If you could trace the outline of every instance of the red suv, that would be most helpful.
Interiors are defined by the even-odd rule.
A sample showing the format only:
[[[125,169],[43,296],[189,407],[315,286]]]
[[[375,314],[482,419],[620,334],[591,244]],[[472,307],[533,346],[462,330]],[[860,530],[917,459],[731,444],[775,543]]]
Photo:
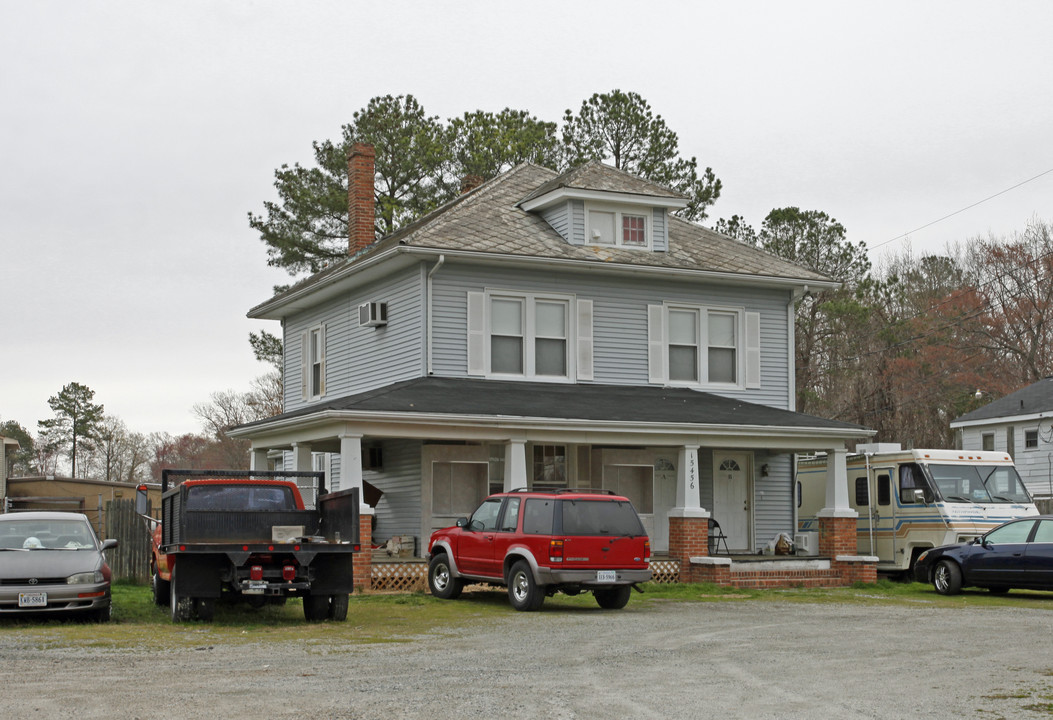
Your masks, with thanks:
[[[539,610],[545,598],[558,592],[574,595],[591,590],[600,606],[609,610],[625,607],[634,584],[650,580],[650,542],[634,507],[627,498],[605,491],[577,490],[519,490],[489,496],[470,518],[460,518],[455,526],[433,532],[429,544],[429,587],[432,594],[443,599],[457,598],[467,583],[482,583],[507,586],[510,603],[519,611]]]

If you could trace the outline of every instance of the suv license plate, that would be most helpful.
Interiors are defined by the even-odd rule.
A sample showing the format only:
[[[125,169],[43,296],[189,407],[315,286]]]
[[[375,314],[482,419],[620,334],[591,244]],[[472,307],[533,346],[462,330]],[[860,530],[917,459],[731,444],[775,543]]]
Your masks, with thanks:
[[[35,592],[33,593],[19,593],[18,602],[18,606],[27,608],[40,607],[47,607],[47,594],[43,592]]]
[[[613,570],[601,570],[596,572],[596,582],[615,582],[617,579],[617,573]]]

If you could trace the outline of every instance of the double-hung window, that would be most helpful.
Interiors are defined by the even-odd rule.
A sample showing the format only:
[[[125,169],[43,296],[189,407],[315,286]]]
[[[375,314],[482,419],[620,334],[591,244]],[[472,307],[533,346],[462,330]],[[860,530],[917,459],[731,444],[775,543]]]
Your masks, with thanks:
[[[324,323],[301,333],[301,392],[303,400],[308,400],[320,397],[325,394],[326,374],[325,368],[326,340],[326,327]]]
[[[528,295],[515,296],[494,294],[488,297],[489,313],[489,373],[496,376],[505,375],[544,378],[569,378],[569,346],[570,302],[568,298]]]
[[[649,306],[649,376],[651,382],[665,382],[678,385],[700,385],[724,387],[759,387],[759,315],[736,309],[668,304]]]

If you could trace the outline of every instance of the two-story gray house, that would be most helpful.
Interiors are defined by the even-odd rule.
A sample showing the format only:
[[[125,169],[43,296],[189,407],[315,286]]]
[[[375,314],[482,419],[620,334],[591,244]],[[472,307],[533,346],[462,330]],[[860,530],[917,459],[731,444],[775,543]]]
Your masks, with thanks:
[[[285,413],[232,431],[252,441],[253,467],[263,468],[276,457],[283,470],[325,468],[335,490],[368,483],[384,493],[364,514],[373,516],[375,540],[411,534],[423,555],[431,531],[470,513],[492,491],[525,487],[607,488],[632,498],[651,536],[653,551],[682,559],[704,554],[708,517],[719,521],[731,552],[755,553],[773,537],[796,528],[793,454],[826,450],[840,458],[840,474],[831,473],[830,518],[849,518],[844,462],[846,442],[872,434],[862,427],[796,413],[794,405],[794,304],[804,291],[835,286],[830,279],[672,215],[687,202],[666,188],[594,161],[563,174],[526,163],[484,183],[390,236],[374,242],[372,147],[357,145],[349,158],[351,220],[349,256],[252,309],[248,317],[277,320],[284,330]]]

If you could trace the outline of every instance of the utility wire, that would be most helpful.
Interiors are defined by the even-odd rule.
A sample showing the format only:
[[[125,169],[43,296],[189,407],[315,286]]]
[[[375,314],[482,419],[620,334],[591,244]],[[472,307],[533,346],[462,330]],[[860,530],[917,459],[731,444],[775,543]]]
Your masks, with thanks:
[[[975,207],[1053,172],[1053,168],[1050,169],[1008,188],[951,213],[945,216],[921,226],[913,230],[890,239],[869,248],[869,250],[873,250],[906,237]]]

